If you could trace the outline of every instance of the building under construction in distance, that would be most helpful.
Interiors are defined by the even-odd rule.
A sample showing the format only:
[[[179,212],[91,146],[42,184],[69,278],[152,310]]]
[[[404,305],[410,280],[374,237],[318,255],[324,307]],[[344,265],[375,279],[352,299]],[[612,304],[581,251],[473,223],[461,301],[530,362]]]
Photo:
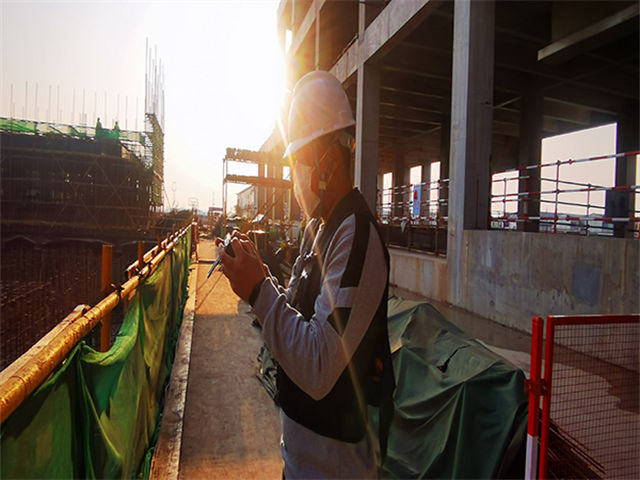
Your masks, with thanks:
[[[154,115],[149,115],[150,132],[134,132],[94,127],[46,124],[14,119],[0,119],[2,229],[3,237],[19,234],[42,238],[61,237],[84,237],[115,241],[122,238],[129,238],[135,232],[143,237],[152,234],[153,212],[162,207],[162,131]],[[152,139],[161,142],[156,147]]]
[[[283,239],[287,237],[292,241],[298,232],[301,218],[301,210],[295,199],[293,194],[288,162],[275,152],[253,151],[245,149],[227,148],[223,163],[223,213],[229,209],[226,203],[228,184],[248,184],[247,188],[238,194],[238,203],[236,207],[236,214],[256,223],[263,222],[272,222],[279,226],[278,234]],[[250,163],[257,165],[258,169],[256,176],[234,174],[233,164]]]
[[[165,227],[161,214],[163,196],[164,136],[163,130],[164,116],[162,72],[158,61],[147,56],[144,132],[121,130],[117,121],[109,129],[97,120],[96,126],[59,124],[12,118],[0,118],[0,184],[2,259],[0,307],[2,320],[2,366],[19,355],[58,322],[80,302],[91,304],[100,297],[100,248],[105,242],[114,245],[114,273],[118,276],[135,257],[137,240],[153,243]]]

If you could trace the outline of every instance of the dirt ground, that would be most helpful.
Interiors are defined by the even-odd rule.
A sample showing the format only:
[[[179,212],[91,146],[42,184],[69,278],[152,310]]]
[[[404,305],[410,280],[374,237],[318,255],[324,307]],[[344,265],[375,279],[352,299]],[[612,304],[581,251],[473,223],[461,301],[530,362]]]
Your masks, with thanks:
[[[206,280],[211,263],[199,263],[195,315],[180,462],[179,478],[278,479],[282,477],[282,461],[279,448],[281,432],[279,412],[255,375],[255,359],[262,342],[260,332],[251,325],[250,307],[233,293],[226,278],[217,270]],[[216,255],[213,242],[201,239],[198,249],[199,260],[213,260]]]

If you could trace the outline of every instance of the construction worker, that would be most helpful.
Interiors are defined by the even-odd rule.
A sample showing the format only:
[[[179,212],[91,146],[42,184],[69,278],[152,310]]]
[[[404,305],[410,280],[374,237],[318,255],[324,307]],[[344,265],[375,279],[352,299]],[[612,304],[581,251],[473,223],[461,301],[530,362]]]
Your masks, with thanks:
[[[265,342],[278,366],[277,383],[282,422],[282,450],[285,478],[372,478],[378,476],[378,464],[386,449],[386,437],[393,409],[391,397],[394,385],[387,331],[387,308],[389,257],[373,216],[360,192],[352,185],[350,163],[353,146],[352,130],[355,123],[347,97],[339,81],[328,72],[314,71],[301,78],[295,87],[289,112],[287,157],[291,162],[295,197],[309,219],[304,233],[299,256],[295,261],[288,289],[278,284],[271,275],[248,237],[238,233],[231,241],[234,257],[221,252],[223,269],[235,293],[250,303],[261,326]],[[367,406],[380,407],[380,449],[368,425]]]

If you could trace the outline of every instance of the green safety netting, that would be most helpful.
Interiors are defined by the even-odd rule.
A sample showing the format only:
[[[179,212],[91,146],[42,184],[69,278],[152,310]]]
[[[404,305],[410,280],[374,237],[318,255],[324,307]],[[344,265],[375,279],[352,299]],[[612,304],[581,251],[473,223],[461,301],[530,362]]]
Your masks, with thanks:
[[[111,349],[103,353],[95,351],[83,341],[75,347],[60,367],[2,424],[0,434],[0,478],[131,478],[148,473],[152,450],[156,437],[166,384],[171,370],[179,326],[186,297],[191,245],[191,236],[189,232],[178,240],[175,248],[168,253],[155,272],[141,283],[127,310],[122,326]]]
[[[0,131],[37,134],[42,135],[59,135],[80,138],[89,138],[119,140],[123,142],[138,143],[143,147],[146,141],[146,137],[145,133],[118,129],[119,127],[111,129],[100,127],[80,126],[76,126],[64,124],[58,124],[0,117]]]
[[[523,372],[484,346],[447,320],[429,304],[390,298],[389,303],[389,335],[397,387],[394,400],[394,415],[389,434],[387,457],[383,465],[383,476],[395,478],[490,478],[503,477],[522,478],[524,474],[524,446],[526,431],[526,403]]]
[[[37,133],[37,123],[32,121],[20,120],[4,118],[0,118],[0,130],[5,131],[9,131],[25,133]]]

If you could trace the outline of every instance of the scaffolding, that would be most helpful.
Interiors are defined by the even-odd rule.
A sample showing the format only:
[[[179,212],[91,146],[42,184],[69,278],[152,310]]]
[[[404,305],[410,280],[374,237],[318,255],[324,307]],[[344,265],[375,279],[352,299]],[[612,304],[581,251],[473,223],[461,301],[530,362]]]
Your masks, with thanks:
[[[0,145],[2,221],[3,233],[29,234],[47,237],[56,236],[79,236],[104,239],[146,235],[152,227],[152,213],[162,209],[164,169],[164,72],[156,52],[152,55],[147,43],[147,54],[145,84],[145,132],[121,130],[117,122],[112,129],[103,128],[98,119],[95,126],[61,124],[11,118],[0,118]]]
[[[223,159],[223,213],[226,214],[227,209],[226,200],[228,183],[245,184],[256,186],[259,190],[258,199],[258,211],[275,219],[285,221],[285,205],[289,205],[289,213],[291,209],[291,196],[292,184],[290,179],[282,177],[283,167],[288,166],[287,162],[272,153],[233,148],[227,148],[225,157]],[[233,174],[229,173],[229,162],[248,163],[258,164],[259,175],[255,176]]]
[[[163,204],[162,197],[164,177],[164,114],[165,110],[164,99],[164,69],[161,61],[158,57],[156,48],[152,53],[147,40],[146,47],[145,76],[145,135],[151,140],[145,143],[145,158],[151,162],[153,173],[151,193],[151,207],[156,211],[161,209]]]
[[[152,163],[135,153],[144,149],[144,143],[140,142],[132,148],[133,132],[122,132],[127,141],[65,133],[74,127],[35,124],[35,134],[16,130],[15,126],[25,124],[14,120],[0,119],[0,152],[2,220],[3,233],[26,234],[48,237],[55,236],[126,237],[133,232],[144,233],[150,228],[150,192],[154,173]],[[41,131],[54,129],[62,133],[41,135]]]

